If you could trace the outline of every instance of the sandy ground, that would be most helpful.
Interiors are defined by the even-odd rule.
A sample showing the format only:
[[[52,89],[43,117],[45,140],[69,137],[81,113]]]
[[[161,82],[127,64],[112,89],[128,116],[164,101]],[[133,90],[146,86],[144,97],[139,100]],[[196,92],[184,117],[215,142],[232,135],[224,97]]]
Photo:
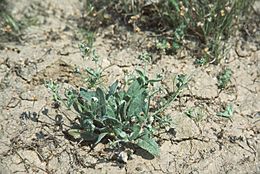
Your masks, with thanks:
[[[154,53],[153,57],[156,61],[148,66],[150,76],[160,73],[165,77],[165,83],[170,89],[171,85],[171,78],[180,73],[193,74],[193,77],[188,87],[177,101],[166,111],[174,120],[174,135],[167,135],[160,143],[161,155],[153,159],[148,159],[137,150],[127,164],[121,164],[114,160],[109,158],[111,152],[106,151],[105,145],[101,144],[91,151],[89,146],[82,146],[65,138],[62,131],[67,129],[68,117],[73,119],[76,115],[63,108],[59,110],[52,108],[52,97],[44,85],[44,81],[52,79],[64,83],[64,87],[71,85],[77,86],[84,85],[83,80],[75,72],[75,67],[81,68],[94,66],[91,61],[83,60],[78,48],[80,42],[79,31],[77,27],[83,4],[76,0],[50,0],[44,1],[34,0],[30,1],[22,0],[17,2],[13,1],[12,14],[19,19],[25,13],[37,18],[37,24],[29,27],[23,31],[21,43],[0,41],[1,46],[0,55],[0,173],[4,174],[13,173],[127,173],[157,173],[195,173],[260,173],[259,155],[260,151],[260,97],[260,25],[255,22],[258,27],[253,36],[243,37],[240,33],[234,40],[234,45],[229,52],[229,58],[222,61],[220,65],[211,65],[200,67],[193,64],[194,58],[190,57],[185,50],[181,50],[173,56],[158,53]],[[131,71],[142,62],[136,58],[146,49],[146,43],[152,40],[144,33],[137,33],[127,30],[122,26],[112,25],[98,31],[94,46],[101,58],[104,66],[112,65],[106,70],[108,84],[116,79],[121,79],[126,71]],[[226,67],[230,68],[233,73],[232,79],[227,89],[220,91],[217,86],[217,75]],[[230,102],[234,108],[234,113],[231,119],[219,117],[215,114],[221,110]],[[199,114],[193,120],[183,113],[190,108],[197,108]],[[62,118],[63,124],[58,123],[57,118]]]

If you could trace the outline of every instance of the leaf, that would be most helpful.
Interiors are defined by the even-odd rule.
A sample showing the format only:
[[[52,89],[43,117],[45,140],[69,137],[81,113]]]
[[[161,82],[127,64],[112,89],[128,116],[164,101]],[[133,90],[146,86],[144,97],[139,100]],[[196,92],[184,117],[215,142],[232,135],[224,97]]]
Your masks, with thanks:
[[[95,76],[96,78],[97,74],[93,68],[90,68],[88,67],[84,70],[88,71],[86,72],[92,76]]]
[[[146,95],[146,93],[145,89],[141,89],[137,95],[131,97],[133,97],[133,98],[130,104],[127,112],[127,116],[139,115],[141,112],[145,112],[145,109],[143,109],[145,106],[145,100],[144,102]]]
[[[68,134],[72,136],[73,138],[77,139],[81,138],[81,134],[79,129],[70,129],[69,131],[68,129]]]
[[[117,136],[118,137],[121,139],[127,140],[128,136],[127,133],[120,129],[116,128],[115,130],[114,128],[115,133]]]
[[[116,118],[116,111],[112,105],[107,105],[107,115],[110,117]]]
[[[89,101],[90,101],[92,97],[95,97],[96,93],[93,91],[88,91],[87,89],[81,88],[80,89],[80,95],[84,100]]]
[[[118,80],[116,80],[109,88],[109,96],[110,96],[114,95],[118,87]]]
[[[118,110],[117,111],[118,105],[117,107],[116,101],[114,96],[112,96],[108,98],[107,101],[107,105],[106,107],[107,111],[106,115],[108,115],[110,117],[116,118]]]
[[[219,74],[217,78],[218,78],[218,86],[220,89],[224,89],[230,81],[232,74],[232,73],[231,69],[227,68],[229,69],[225,69],[221,74]]]
[[[176,8],[177,12],[181,11],[180,10],[178,3],[177,4],[176,0],[169,0],[169,1],[171,4],[172,5]]]
[[[158,144],[152,139],[147,137],[143,137],[143,139],[138,139],[137,145],[141,148],[145,150],[150,153],[150,154],[154,156],[158,156],[159,154],[159,150],[160,152]]]
[[[110,126],[117,127],[122,125],[120,121],[118,119],[108,116],[104,116],[103,121],[105,125]]]
[[[94,119],[92,117],[86,116],[81,116],[81,119],[79,120],[80,124],[80,127],[83,128],[85,129],[83,130],[90,132],[94,132],[95,128],[95,125],[93,123]]]
[[[98,137],[98,135],[94,133],[85,131],[84,130],[81,134],[81,138],[87,141],[96,141],[96,140]]]
[[[126,112],[127,108],[126,101],[124,100],[122,101],[121,102],[118,107],[118,111],[121,117],[120,116],[121,120],[125,120],[126,118]]]
[[[232,105],[228,105],[225,110],[226,111],[217,113],[217,116],[225,117],[226,118],[230,118],[233,114],[233,109]]]
[[[135,70],[139,75],[139,77],[137,79],[141,85],[147,84],[148,80],[148,78],[142,70],[135,69],[137,70]]]
[[[96,146],[108,133],[106,132],[104,133],[99,134],[97,141],[95,143]]]
[[[96,95],[98,99],[101,116],[104,116],[106,113],[106,102],[104,93],[101,88],[97,88],[96,91]]]
[[[87,141],[93,141],[97,139],[97,135],[93,133],[85,131],[83,131],[79,129],[70,129],[69,131],[68,129],[68,134],[72,136],[73,138],[77,139],[81,138]]]
[[[127,94],[131,96],[135,95],[141,88],[141,84],[140,83],[136,78],[131,84],[128,89]]]
[[[134,140],[139,137],[137,136],[140,136],[141,132],[141,126],[139,125],[134,125],[132,129],[133,132],[131,134],[129,138],[130,141]]]

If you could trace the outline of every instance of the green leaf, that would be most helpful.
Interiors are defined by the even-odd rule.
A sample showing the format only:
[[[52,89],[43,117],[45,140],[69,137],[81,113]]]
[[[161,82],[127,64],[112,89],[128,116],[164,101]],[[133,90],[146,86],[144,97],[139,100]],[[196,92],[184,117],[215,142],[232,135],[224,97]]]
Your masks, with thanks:
[[[77,139],[81,138],[87,141],[93,141],[97,139],[97,135],[96,134],[91,132],[85,131],[78,129],[70,129],[69,131],[68,129],[68,134],[72,136],[73,138]]]
[[[158,144],[152,139],[147,137],[143,137],[143,139],[138,139],[137,145],[141,148],[145,150],[150,153],[150,154],[154,156],[158,156],[159,154],[159,150],[160,152]]]
[[[134,125],[132,129],[133,132],[131,134],[129,140],[132,141],[139,137],[141,133],[141,126],[139,125]]]
[[[116,107],[115,109],[113,105],[107,105],[107,113],[106,114],[110,117],[116,118]]]
[[[108,133],[106,132],[104,133],[99,134],[97,141],[95,143],[96,146]]]
[[[126,102],[124,99],[123,102],[122,100],[120,104],[119,102],[118,109],[118,110],[121,120],[125,120],[126,118],[126,113],[127,107]]]
[[[109,96],[110,96],[114,95],[118,87],[118,80],[116,80],[109,88]]]
[[[147,84],[148,82],[148,78],[142,70],[135,69],[137,70],[135,70],[139,75],[139,77],[137,79],[141,85]]]
[[[97,88],[96,91],[96,95],[98,99],[101,116],[104,116],[106,113],[106,102],[104,93],[101,88]]]
[[[217,113],[217,116],[219,116],[223,117],[228,118],[232,117],[233,113],[233,109],[232,105],[228,105],[225,110],[226,111]]]
[[[87,141],[96,141],[96,140],[98,137],[98,135],[94,133],[85,131],[84,130],[81,134],[81,138]]]
[[[96,92],[92,91],[88,91],[87,89],[81,88],[80,89],[80,95],[83,99],[87,101],[91,101],[91,98],[96,96]]]
[[[90,132],[92,132],[90,133],[94,132],[95,128],[95,125],[93,123],[93,119],[91,118],[85,118],[84,120],[80,121],[80,124],[82,128],[84,128],[85,131]]]
[[[142,108],[145,108],[145,101],[144,101],[146,96],[146,92],[145,89],[141,89],[137,95],[131,97],[133,97],[133,98],[130,104],[127,112],[127,116],[139,115],[141,112],[145,112],[145,109]]]
[[[103,119],[104,124],[108,126],[110,126],[117,127],[122,125],[120,121],[118,119],[108,116],[104,116]]]
[[[178,3],[177,4],[176,0],[169,0],[170,4],[174,6],[176,9],[178,13],[180,10]]]
[[[107,111],[106,115],[109,115],[107,116],[112,117],[116,118],[118,114],[118,107],[116,102],[116,98],[113,96],[112,96],[108,98],[107,101],[107,105],[106,107]],[[119,120],[121,121],[120,118]]]
[[[131,84],[128,89],[127,94],[131,96],[134,96],[137,92],[138,94],[138,92],[141,88],[141,84],[140,83],[136,78]]]
[[[128,137],[127,133],[120,129],[116,128],[115,130],[114,128],[115,133],[117,136],[118,137],[121,139],[127,140],[128,138]]]
[[[98,76],[97,72],[94,72],[96,71],[92,68],[87,67],[85,70],[86,70],[89,75],[90,73],[90,75],[95,77]]]
[[[79,129],[70,129],[69,131],[68,129],[68,134],[72,136],[73,138],[77,139],[81,138],[81,134]]]
[[[221,74],[219,74],[217,78],[218,78],[218,86],[220,89],[224,89],[230,81],[232,74],[232,73],[231,69],[227,68],[229,69],[225,69]]]

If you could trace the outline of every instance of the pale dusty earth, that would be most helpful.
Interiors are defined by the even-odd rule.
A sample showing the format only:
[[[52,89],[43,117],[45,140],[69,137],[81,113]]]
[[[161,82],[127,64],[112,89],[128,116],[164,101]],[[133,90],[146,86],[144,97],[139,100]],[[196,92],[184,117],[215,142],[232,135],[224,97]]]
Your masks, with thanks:
[[[91,61],[82,59],[78,46],[82,39],[78,27],[83,6],[82,2],[75,0],[48,0],[44,1],[34,0],[30,1],[24,0],[16,1],[12,0],[12,14],[18,19],[25,15],[37,18],[37,24],[30,26],[23,31],[20,42],[0,40],[0,174],[19,173],[127,173],[131,174],[140,173],[165,173],[169,174],[174,173],[260,173],[260,98],[260,22],[259,15],[255,15],[250,18],[249,24],[245,24],[243,32],[237,31],[236,37],[232,38],[231,45],[227,58],[222,60],[219,65],[196,66],[193,59],[184,48],[175,55],[168,55],[161,53],[152,54],[154,60],[148,67],[150,76],[160,73],[165,77],[164,83],[171,89],[171,79],[177,74],[184,73],[189,75],[193,74],[193,78],[189,83],[188,87],[166,112],[174,121],[173,133],[162,138],[160,142],[160,155],[152,159],[143,154],[138,148],[133,156],[128,160],[127,164],[123,164],[110,157],[111,153],[104,144],[100,144],[92,151],[88,145],[81,145],[66,138],[63,133],[69,126],[68,118],[73,119],[76,115],[64,108],[58,109],[53,108],[52,101],[52,96],[44,84],[44,80],[55,80],[66,86],[79,86],[84,85],[82,78],[74,73],[75,68],[93,67],[94,65]],[[154,38],[148,36],[145,32],[135,33],[121,25],[113,24],[98,30],[94,47],[101,58],[103,68],[111,65],[105,72],[108,85],[116,79],[123,79],[124,72],[134,70],[134,68],[142,63],[137,57],[145,50],[148,42],[152,42]],[[230,68],[233,73],[231,81],[227,89],[220,91],[217,86],[217,75],[226,67]],[[215,114],[222,110],[229,103],[233,104],[234,114],[230,119],[220,117]],[[199,110],[197,118],[191,119],[183,113],[194,106]],[[260,15],[259,0],[255,5],[256,12]]]

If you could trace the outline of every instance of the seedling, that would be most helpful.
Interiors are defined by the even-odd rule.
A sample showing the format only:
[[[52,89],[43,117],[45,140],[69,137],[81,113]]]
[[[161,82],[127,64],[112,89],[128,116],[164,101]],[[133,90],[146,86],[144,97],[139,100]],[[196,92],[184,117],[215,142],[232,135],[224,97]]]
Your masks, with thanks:
[[[144,62],[146,63],[150,63],[152,60],[152,55],[149,53],[145,51],[141,53],[138,57],[138,59],[139,59]]]
[[[204,115],[204,114],[201,107],[193,107],[189,108],[186,112],[185,110],[185,115],[187,116],[196,122],[197,122],[201,121]]]
[[[218,112],[217,115],[218,116],[226,118],[230,118],[229,119],[233,116],[233,108],[231,104],[230,104],[228,105],[227,105],[225,110],[222,112]]]
[[[222,89],[226,88],[228,84],[230,81],[232,75],[232,71],[228,68],[226,69],[218,75],[218,88]]]
[[[156,43],[156,48],[161,51],[163,52],[167,52],[165,51],[171,48],[171,47],[170,43],[165,39],[161,39],[163,40],[158,40]]]

